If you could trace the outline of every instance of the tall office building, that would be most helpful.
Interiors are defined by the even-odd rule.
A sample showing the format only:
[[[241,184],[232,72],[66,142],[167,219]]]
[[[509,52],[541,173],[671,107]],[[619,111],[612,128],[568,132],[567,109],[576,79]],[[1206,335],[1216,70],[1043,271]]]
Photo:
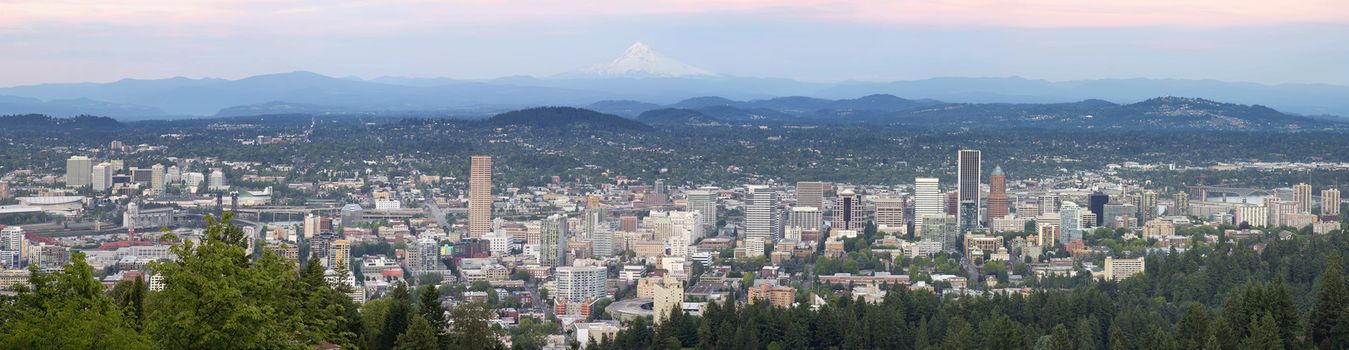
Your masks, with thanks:
[[[683,288],[680,281],[673,278],[671,274],[666,274],[653,288],[653,308],[652,306],[654,324],[659,325],[667,319],[676,308],[682,308],[684,296]]]
[[[568,225],[566,217],[556,214],[554,214],[543,220],[540,233],[540,244],[539,248],[540,256],[539,264],[547,266],[563,266],[567,265],[566,253],[567,245]]]
[[[598,257],[608,257],[613,255],[613,244],[614,234],[611,229],[605,228],[594,232],[590,235],[592,255]]]
[[[944,217],[943,198],[944,194],[939,191],[939,180],[936,178],[916,178],[914,189],[915,193],[914,216],[915,229],[921,232],[923,225],[923,221],[925,217]]]
[[[814,207],[823,210],[824,198],[824,183],[813,181],[799,181],[796,186],[796,206],[801,207]]]
[[[155,195],[163,195],[166,190],[166,170],[164,166],[160,164],[154,164],[151,168],[151,189]]]
[[[1104,221],[1105,221],[1104,210],[1105,205],[1109,203],[1109,196],[1099,191],[1096,191],[1089,196],[1088,210],[1095,215],[1096,221],[1093,226],[1098,227],[1102,226]]]
[[[776,209],[776,192],[770,188],[766,187],[755,186],[750,188],[750,201],[745,214],[745,239],[759,239],[768,242],[776,238],[775,229],[779,215]]]
[[[905,205],[905,200],[902,198],[876,198],[874,201],[876,206],[874,223],[877,227],[898,228],[905,227],[904,213]]]
[[[1187,193],[1183,191],[1175,193],[1173,199],[1175,210],[1173,210],[1173,215],[1189,215],[1189,198]]]
[[[1341,204],[1340,191],[1335,188],[1330,188],[1321,190],[1321,215],[1326,216],[1332,216],[1339,215]]]
[[[1311,213],[1313,202],[1312,191],[1312,185],[1305,183],[1300,183],[1300,184],[1293,186],[1293,201],[1297,206],[1296,210],[1299,212]]]
[[[958,250],[958,241],[960,236],[955,218],[954,216],[940,214],[926,217],[918,229],[922,234],[922,241],[940,242],[942,247],[941,251],[954,252]]]
[[[1039,215],[1050,213],[1056,213],[1059,211],[1060,203],[1060,198],[1055,194],[1046,193],[1039,195],[1037,200],[1039,211]]]
[[[492,191],[492,158],[488,156],[472,156],[470,167],[469,192],[469,223],[468,238],[479,238],[491,231]]]
[[[804,230],[820,230],[823,220],[822,213],[819,208],[796,206],[791,209],[787,226],[798,228]]]
[[[854,230],[861,231],[864,227],[864,221],[863,204],[861,200],[861,196],[855,193],[853,189],[849,188],[838,192],[833,210],[833,216],[831,220],[831,229]]]
[[[68,187],[77,188],[91,185],[91,173],[93,165],[92,159],[84,156],[71,156],[66,163],[66,171],[65,180]]]
[[[987,216],[990,222],[994,219],[1006,217],[1009,212],[1009,200],[1006,192],[1005,175],[1000,166],[994,168],[990,176],[990,192],[987,205]]]
[[[331,242],[327,263],[328,267],[336,270],[340,268],[350,272],[350,241],[346,239],[336,239]]]
[[[91,168],[91,175],[90,184],[93,190],[97,192],[102,192],[108,190],[112,185],[112,175],[113,177],[112,166],[108,163],[101,163]]]
[[[686,195],[688,203],[688,210],[700,212],[704,228],[706,232],[713,232],[717,222],[717,214],[716,192],[705,189],[687,191]]]
[[[979,225],[980,180],[981,176],[981,152],[977,150],[960,150],[958,154],[958,201],[957,214],[961,232],[965,232]]]

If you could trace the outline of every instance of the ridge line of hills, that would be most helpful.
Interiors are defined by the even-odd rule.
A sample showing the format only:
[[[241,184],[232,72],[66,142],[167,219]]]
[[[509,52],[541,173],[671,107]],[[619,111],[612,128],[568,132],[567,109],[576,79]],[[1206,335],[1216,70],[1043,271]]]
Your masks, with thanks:
[[[1041,104],[994,103],[951,103],[933,100],[912,100],[884,94],[875,94],[853,99],[836,100],[802,97],[786,97],[755,100],[735,100],[714,96],[691,98],[667,105],[621,100],[600,101],[583,107],[547,106],[512,110],[477,119],[479,123],[495,127],[527,127],[535,129],[581,129],[642,132],[658,127],[721,127],[737,125],[899,125],[976,128],[1025,127],[1055,129],[1187,130],[1299,131],[1322,130],[1349,130],[1349,123],[1286,114],[1265,106],[1224,103],[1201,98],[1159,97],[1131,104],[1118,104],[1102,100],[1087,100],[1069,103]],[[83,127],[87,128],[112,126],[120,123],[109,118],[83,116],[66,119],[29,114],[0,117],[0,124],[28,127],[51,126]],[[304,112],[259,115],[313,115]]]
[[[731,100],[748,101],[772,99],[841,100],[876,94],[910,97],[918,101],[941,101],[951,103],[1059,104],[1095,99],[1126,103],[1161,96],[1198,96],[1217,101],[1268,106],[1292,114],[1316,116],[1349,116],[1349,86],[1314,84],[1269,85],[1202,80],[1112,79],[1054,82],[1021,78],[936,78],[910,81],[814,83],[778,78],[752,78],[725,76],[659,77],[562,77],[540,78],[519,76],[482,80],[459,80],[443,78],[384,77],[372,79],[340,78],[304,71],[261,75],[234,80],[175,78],[148,80],[125,79],[107,83],[45,84],[0,88],[0,114],[40,113],[63,116],[103,115],[126,119],[174,119],[186,117],[233,116],[290,113],[389,113],[430,112],[463,115],[487,115],[533,106],[587,106],[600,101],[641,101],[662,105],[687,103],[699,96],[718,96]]]

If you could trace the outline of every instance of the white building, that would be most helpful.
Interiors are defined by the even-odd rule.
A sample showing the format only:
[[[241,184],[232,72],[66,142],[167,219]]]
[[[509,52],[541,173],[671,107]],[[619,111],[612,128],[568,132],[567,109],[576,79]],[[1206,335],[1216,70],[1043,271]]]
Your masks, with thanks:
[[[945,217],[944,195],[939,191],[939,180],[936,178],[915,178],[915,187],[914,221],[917,233],[922,233],[923,221],[925,217]]]
[[[606,281],[607,277],[607,267],[596,267],[564,266],[556,268],[555,272],[556,280],[556,289],[555,300],[561,300],[573,302],[579,302],[587,298],[599,299],[607,295]]]

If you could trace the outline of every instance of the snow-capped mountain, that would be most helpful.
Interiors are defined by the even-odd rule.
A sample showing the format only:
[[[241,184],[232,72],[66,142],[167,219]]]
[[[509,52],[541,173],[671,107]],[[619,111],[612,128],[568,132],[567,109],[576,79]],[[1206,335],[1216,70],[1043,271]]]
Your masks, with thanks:
[[[623,55],[608,63],[594,65],[580,71],[585,75],[612,77],[678,77],[701,76],[715,76],[716,74],[708,70],[687,64],[661,54],[638,42],[630,46]]]

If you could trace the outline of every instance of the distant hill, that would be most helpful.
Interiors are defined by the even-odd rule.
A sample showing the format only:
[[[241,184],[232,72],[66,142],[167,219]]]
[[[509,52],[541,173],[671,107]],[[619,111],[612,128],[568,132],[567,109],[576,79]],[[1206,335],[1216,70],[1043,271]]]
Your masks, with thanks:
[[[1280,84],[1276,85],[1198,80],[1150,79],[1110,79],[1055,82],[1014,77],[998,78],[937,78],[907,81],[819,83],[780,78],[757,78],[720,75],[654,76],[604,75],[567,75],[548,77],[512,76],[486,80],[461,80],[441,78],[384,77],[367,80],[332,77],[310,72],[299,71],[255,76],[234,80],[208,78],[128,79],[105,83],[45,84],[0,88],[0,104],[0,112],[63,115],[94,114],[130,118],[172,118],[236,114],[253,109],[267,112],[283,103],[318,111],[365,112],[453,111],[455,115],[489,115],[502,111],[544,105],[559,105],[585,107],[629,117],[660,107],[690,108],[731,107],[744,111],[769,109],[797,116],[813,115],[817,118],[872,119],[877,113],[900,111],[942,103],[1017,104],[1056,104],[1095,99],[1127,104],[1159,96],[1193,96],[1231,103],[1266,106],[1286,113],[1349,116],[1349,86],[1314,84]],[[615,101],[632,101],[628,104],[603,105]]]
[[[662,108],[641,113],[635,119],[641,122],[652,125],[676,125],[699,126],[710,126],[727,125],[722,121],[708,116],[703,113],[696,110],[673,108]]]
[[[641,131],[650,130],[651,127],[640,122],[610,114],[602,113],[586,109],[570,107],[538,107],[501,113],[485,120],[484,123],[496,127],[510,126],[552,129],[578,128],[600,130],[625,131]]]
[[[60,118],[39,114],[25,114],[23,115],[0,115],[0,124],[6,127],[1,129],[39,129],[43,130],[62,129],[77,129],[100,130],[123,128],[125,125],[112,118],[95,116],[78,116],[67,118]]]
[[[46,101],[35,98],[8,96],[0,96],[0,114],[40,114],[61,116],[96,115],[125,118],[130,117],[164,117],[165,112],[157,108],[145,106],[99,101],[86,98],[58,99]]]
[[[623,116],[634,117],[647,111],[663,108],[658,104],[644,102],[631,100],[605,100],[596,102],[586,106],[585,108],[601,112]]]

